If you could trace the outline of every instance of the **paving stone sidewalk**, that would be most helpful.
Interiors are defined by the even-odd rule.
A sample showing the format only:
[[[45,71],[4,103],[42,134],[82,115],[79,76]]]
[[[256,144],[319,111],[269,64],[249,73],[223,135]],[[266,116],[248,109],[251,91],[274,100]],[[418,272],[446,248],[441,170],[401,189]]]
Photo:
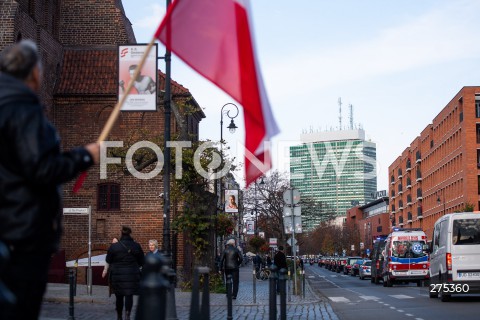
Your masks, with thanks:
[[[240,284],[237,299],[232,301],[233,319],[269,319],[269,285],[268,281],[253,280],[253,272],[251,266],[240,267]],[[105,320],[116,319],[115,306],[115,296],[108,296],[108,288],[104,286],[92,286],[92,295],[88,295],[86,285],[77,285],[77,293],[75,297],[74,316],[76,320],[105,319]],[[292,294],[292,281],[290,281],[287,299],[287,319],[338,319],[331,308],[330,304],[312,290],[307,281],[305,287],[305,298],[300,291],[298,296]],[[69,284],[48,284],[47,290],[42,308],[40,320],[56,320],[69,318]],[[210,319],[227,319],[227,300],[225,294],[210,294]],[[191,292],[183,292],[176,288],[175,299],[178,319],[188,319],[190,314]],[[277,316],[280,316],[280,299],[277,295]],[[133,314],[137,302],[135,300]]]

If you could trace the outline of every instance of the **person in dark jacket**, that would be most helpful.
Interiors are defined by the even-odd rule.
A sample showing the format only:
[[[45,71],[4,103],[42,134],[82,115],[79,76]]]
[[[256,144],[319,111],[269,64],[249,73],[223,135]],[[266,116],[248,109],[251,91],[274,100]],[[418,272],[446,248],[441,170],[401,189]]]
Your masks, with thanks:
[[[238,293],[239,287],[239,267],[242,261],[242,256],[239,250],[235,246],[235,239],[231,239],[227,241],[227,246],[224,251],[220,263],[221,267],[225,274],[226,279],[228,275],[232,275],[233,286],[232,293],[232,298],[236,299]]]
[[[109,265],[110,279],[111,286],[116,298],[116,308],[118,319],[122,320],[123,307],[125,306],[125,320],[130,320],[130,316],[133,305],[133,295],[139,295],[140,277],[141,277],[140,270],[144,263],[144,253],[140,245],[134,241],[131,235],[132,229],[123,225],[121,232],[121,237],[118,242],[111,245],[107,252],[106,261]]]
[[[0,53],[0,239],[9,249],[10,257],[0,277],[16,298],[16,303],[0,306],[0,319],[38,319],[42,300],[45,290],[48,277],[48,270],[52,254],[58,250],[62,228],[61,184],[72,180],[81,172],[99,161],[99,145],[94,143],[66,152],[60,152],[60,143],[57,131],[45,116],[38,94],[40,90],[42,76],[40,59],[36,44],[29,40],[24,40],[7,47]]]
[[[287,263],[286,256],[284,252],[283,253],[284,247],[279,245],[278,250],[274,256],[274,260],[273,262],[274,264],[277,268],[277,272],[281,271],[279,270],[282,269],[286,269],[288,268]],[[280,293],[279,282],[277,279],[276,284],[277,282],[276,289],[277,293]],[[276,279],[280,278],[277,275]]]

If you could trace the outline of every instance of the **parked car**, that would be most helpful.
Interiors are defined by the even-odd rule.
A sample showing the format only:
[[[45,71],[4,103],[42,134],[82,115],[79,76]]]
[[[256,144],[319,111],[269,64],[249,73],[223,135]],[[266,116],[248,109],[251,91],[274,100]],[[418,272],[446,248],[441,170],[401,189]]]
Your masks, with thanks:
[[[385,241],[386,237],[380,237],[375,240],[371,257],[372,262],[371,265],[371,282],[377,284],[380,282],[378,281],[382,279],[382,269],[384,257],[382,253],[385,247]]]
[[[339,258],[338,258],[335,270],[335,272],[339,273],[344,271],[343,270],[343,269],[347,262],[347,258],[345,257],[341,257]]]
[[[359,275],[359,272],[360,266],[363,262],[365,260],[361,259],[357,259],[353,265],[351,271],[351,276],[355,276]]]
[[[362,264],[359,269],[359,276],[360,280],[362,280],[368,277],[371,277],[371,265],[372,261],[370,260],[364,260]]]
[[[353,265],[358,259],[362,259],[361,257],[357,256],[353,257],[349,257],[347,258],[347,262],[344,267],[343,272],[346,276],[347,275],[351,273],[351,269]]]
[[[440,295],[442,301],[449,301],[452,292],[463,294],[480,292],[480,214],[476,213],[454,213],[444,215],[435,222],[432,242],[430,252],[430,259],[429,274],[431,283],[429,289],[429,294],[430,298],[435,298]]]

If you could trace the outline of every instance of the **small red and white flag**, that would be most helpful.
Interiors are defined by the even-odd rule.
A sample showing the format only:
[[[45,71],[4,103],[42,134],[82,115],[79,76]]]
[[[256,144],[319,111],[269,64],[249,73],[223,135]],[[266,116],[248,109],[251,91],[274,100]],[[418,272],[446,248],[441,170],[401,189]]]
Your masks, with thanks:
[[[187,64],[199,73],[223,90],[243,106],[245,123],[245,165],[246,169],[245,176],[248,185],[271,168],[271,160],[268,145],[263,143],[279,132],[269,104],[255,52],[253,37],[249,20],[249,0],[176,0],[169,7],[165,17],[156,32],[155,37]]]

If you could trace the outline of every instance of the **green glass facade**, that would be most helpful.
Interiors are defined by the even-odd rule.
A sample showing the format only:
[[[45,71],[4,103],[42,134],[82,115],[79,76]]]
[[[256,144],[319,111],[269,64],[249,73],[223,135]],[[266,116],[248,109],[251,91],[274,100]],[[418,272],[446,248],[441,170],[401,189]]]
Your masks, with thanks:
[[[355,130],[351,135],[350,139],[335,140],[335,135],[330,133],[327,141],[309,141],[297,146],[290,147],[290,181],[292,187],[299,189],[302,199],[310,198],[317,203],[321,203],[319,210],[307,216],[302,218],[304,230],[310,230],[314,228],[323,220],[345,215],[347,210],[356,205],[362,205],[373,200],[371,194],[376,192],[377,186],[376,163],[376,144],[362,139],[364,135],[363,130]],[[343,133],[336,138],[349,138],[348,134]],[[320,133],[318,138],[323,138]]]

